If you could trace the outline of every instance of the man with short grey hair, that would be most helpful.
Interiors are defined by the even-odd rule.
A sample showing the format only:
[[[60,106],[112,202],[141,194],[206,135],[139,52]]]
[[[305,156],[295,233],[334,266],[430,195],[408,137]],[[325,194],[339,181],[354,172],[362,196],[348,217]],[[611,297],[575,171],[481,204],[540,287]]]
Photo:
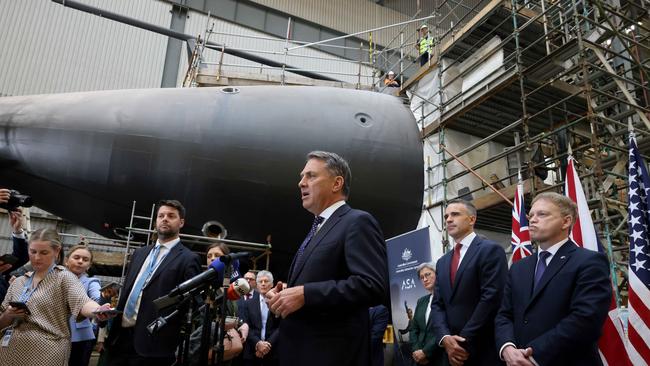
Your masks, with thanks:
[[[266,270],[262,270],[257,273],[256,279],[257,285],[257,290],[254,295],[250,300],[243,303],[242,318],[249,327],[249,332],[246,341],[243,356],[245,366],[273,366],[277,364],[278,327],[281,319],[276,318],[273,314],[269,312],[269,307],[265,296],[273,286],[273,277],[272,273]]]
[[[300,175],[299,185],[303,207],[315,217],[312,227],[297,252],[289,271],[288,288],[282,290],[281,282],[272,292],[269,303],[273,312],[284,318],[280,326],[280,360],[282,365],[339,366],[370,366],[370,331],[368,309],[387,300],[388,283],[387,260],[383,235],[377,222],[369,213],[351,208],[346,202],[350,192],[351,173],[347,161],[335,153],[320,151],[313,151],[307,155],[307,162]]]

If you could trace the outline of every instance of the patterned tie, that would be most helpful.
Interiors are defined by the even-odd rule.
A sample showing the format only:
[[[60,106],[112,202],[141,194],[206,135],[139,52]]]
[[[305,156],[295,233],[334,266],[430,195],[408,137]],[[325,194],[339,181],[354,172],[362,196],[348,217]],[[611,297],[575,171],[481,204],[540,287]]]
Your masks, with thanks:
[[[153,273],[159,252],[160,252],[160,245],[156,245],[149,255],[150,261],[146,269],[139,278],[132,290],[126,304],[124,311],[124,316],[127,318],[131,318],[135,315],[136,305],[138,299],[144,285]]]
[[[313,223],[309,232],[307,236],[302,243],[298,251],[297,255],[297,259],[301,258],[304,252],[304,251],[315,234],[319,225],[324,221],[324,218],[320,216],[316,216],[314,219]]]
[[[547,267],[546,260],[550,255],[551,254],[547,251],[542,251],[537,255],[539,255],[539,259],[536,268],[535,277],[534,288],[536,288],[544,273]]]
[[[451,285],[453,286],[454,284],[456,273],[459,265],[460,259],[460,252],[462,247],[462,243],[457,243],[455,246],[453,255],[452,256],[450,272]]]

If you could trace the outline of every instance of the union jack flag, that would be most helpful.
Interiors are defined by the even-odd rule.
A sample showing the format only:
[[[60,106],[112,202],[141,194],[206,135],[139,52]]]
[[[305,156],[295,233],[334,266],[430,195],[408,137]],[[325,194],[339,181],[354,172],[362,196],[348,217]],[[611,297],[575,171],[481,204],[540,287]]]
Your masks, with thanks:
[[[532,248],[526,213],[524,198],[524,193],[523,184],[520,182],[517,186],[517,192],[514,198],[514,203],[512,211],[512,231],[511,238],[512,252],[511,263],[515,263],[519,260],[532,254]]]
[[[633,365],[650,365],[650,243],[648,235],[648,225],[650,221],[650,203],[648,199],[650,195],[650,179],[646,165],[639,153],[634,135],[630,134],[629,151],[629,188],[628,192],[629,200],[628,212],[629,216],[629,240],[630,246],[628,276],[629,280],[628,299],[629,318],[628,329],[628,353]]]

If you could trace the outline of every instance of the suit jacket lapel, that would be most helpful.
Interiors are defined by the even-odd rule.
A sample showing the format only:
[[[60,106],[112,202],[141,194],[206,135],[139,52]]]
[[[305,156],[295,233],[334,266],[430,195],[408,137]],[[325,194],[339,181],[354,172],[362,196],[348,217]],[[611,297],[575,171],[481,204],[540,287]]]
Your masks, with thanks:
[[[464,271],[470,264],[473,260],[474,257],[478,251],[478,247],[480,244],[481,240],[477,235],[472,241],[463,258],[456,273],[455,280],[452,291],[452,299],[455,294],[459,284],[461,282]]]
[[[154,244],[147,247],[146,254],[144,254],[139,257],[134,257],[132,262],[130,265],[135,272],[133,276],[127,276],[127,281],[124,285],[124,289],[129,291],[123,291],[128,295],[131,291],[135,281],[146,259],[154,248]]]
[[[351,208],[346,203],[344,205],[338,208],[325,222],[310,241],[302,255],[302,257],[296,264],[296,258],[294,258],[294,266],[292,273],[292,278],[295,280],[302,270],[310,255],[330,230],[340,221],[341,217],[347,213]]]
[[[148,282],[147,283],[144,288],[148,287],[160,274],[160,273],[164,271],[166,266],[167,266],[172,262],[180,258],[180,254],[184,249],[182,242],[178,242],[169,252],[158,266]]]
[[[534,289],[530,302],[532,303],[534,300],[548,283],[560,270],[568,261],[570,259],[571,255],[576,249],[576,245],[570,240],[561,246],[553,257],[552,257],[551,261],[546,269],[543,274],[538,285]],[[535,266],[537,263],[535,261]]]
[[[451,251],[446,254],[442,256],[440,260],[440,264],[439,268],[441,269],[441,273],[436,273],[436,281],[439,282],[440,292],[446,294],[451,294],[452,290],[450,280],[451,255],[454,253]]]
[[[256,292],[251,299],[247,300],[252,302],[251,306],[252,306],[250,317],[253,324],[261,324],[261,319],[260,298],[258,293]]]

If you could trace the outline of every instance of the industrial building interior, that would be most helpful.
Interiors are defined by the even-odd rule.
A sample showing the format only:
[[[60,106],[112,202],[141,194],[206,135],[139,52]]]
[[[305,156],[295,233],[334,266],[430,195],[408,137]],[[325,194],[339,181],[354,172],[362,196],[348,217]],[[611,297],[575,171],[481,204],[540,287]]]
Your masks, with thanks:
[[[423,146],[424,193],[419,227],[429,226],[433,255],[439,257],[450,249],[443,217],[446,202],[458,197],[471,199],[479,210],[477,230],[499,239],[510,254],[511,209],[520,175],[528,208],[533,195],[546,191],[562,192],[568,156],[573,156],[599,238],[609,258],[613,277],[618,285],[616,296],[618,306],[625,306],[627,298],[628,229],[627,196],[627,143],[630,132],[635,133],[643,159],[650,160],[650,3],[644,0],[438,0],[426,1],[356,0],[349,5],[349,15],[304,0],[292,5],[282,1],[153,1],[170,13],[172,26],[158,25],[163,30],[111,20],[110,14],[120,14],[117,6],[103,14],[100,22],[87,27],[115,27],[115,33],[137,32],[137,37],[125,35],[125,43],[136,49],[147,48],[175,56],[157,59],[157,85],[149,81],[133,84],[141,65],[129,58],[122,62],[124,85],[111,84],[64,87],[19,88],[7,74],[18,73],[16,64],[0,63],[1,96],[87,90],[141,87],[236,87],[246,85],[307,85],[359,89],[396,96],[413,111]],[[128,251],[142,243],[129,236],[134,232],[148,234],[152,223],[148,215],[137,215],[134,204],[130,226],[121,233],[124,240],[104,238],[36,208],[31,211],[32,226],[50,225],[69,235],[65,242],[71,246],[83,235],[97,251],[97,273],[109,274],[101,266],[122,268]],[[54,17],[73,16],[94,21],[99,17],[75,8],[74,1],[43,1]],[[435,44],[429,62],[420,67],[416,42],[420,25],[427,24]],[[255,268],[267,268],[273,252],[269,243],[229,242],[237,248],[255,250]],[[34,10],[4,1],[0,8],[25,16]],[[392,70],[401,82],[401,87],[385,87],[383,79]],[[244,10],[263,14],[265,22],[242,21]],[[193,29],[165,34],[180,21],[192,22]],[[10,244],[9,224],[0,223],[3,247]],[[243,32],[219,26],[225,19],[250,31]],[[153,24],[156,20],[122,12],[121,16]],[[100,1],[82,1],[82,5],[104,6]],[[219,239],[189,235],[198,242]],[[78,67],[71,75],[82,76],[87,70]],[[5,32],[0,47],[12,37]]]

